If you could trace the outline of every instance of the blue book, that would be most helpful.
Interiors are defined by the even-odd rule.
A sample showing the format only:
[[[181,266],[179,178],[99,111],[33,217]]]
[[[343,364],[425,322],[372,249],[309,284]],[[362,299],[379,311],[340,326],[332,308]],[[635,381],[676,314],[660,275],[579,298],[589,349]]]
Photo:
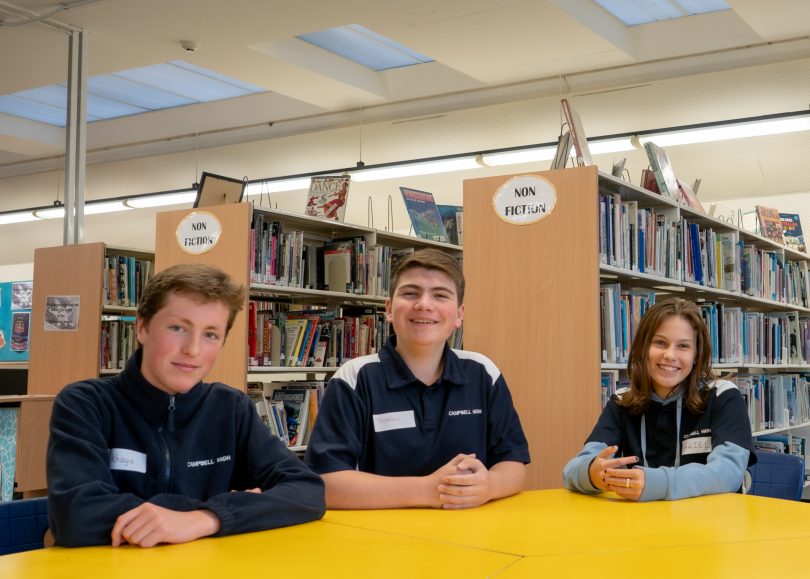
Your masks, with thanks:
[[[693,223],[689,223],[690,238],[692,254],[692,258],[695,282],[703,286],[703,273],[698,225]]]
[[[639,257],[638,261],[639,271],[643,274],[645,271],[646,265],[645,261],[646,257],[645,237],[647,237],[643,228],[639,228],[638,236],[639,240]]]

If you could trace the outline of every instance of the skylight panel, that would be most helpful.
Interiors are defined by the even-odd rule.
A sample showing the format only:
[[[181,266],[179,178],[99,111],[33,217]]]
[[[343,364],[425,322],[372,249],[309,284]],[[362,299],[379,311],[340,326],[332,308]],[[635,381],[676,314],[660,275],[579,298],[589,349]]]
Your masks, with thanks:
[[[96,76],[88,79],[88,92],[98,96],[131,104],[149,110],[156,110],[192,104],[198,102],[189,97],[145,85],[126,78],[122,78],[114,74]]]
[[[0,112],[56,126],[65,126],[66,122],[66,108],[64,104],[60,107],[57,107],[14,95],[15,94],[6,95],[0,96]]]
[[[352,24],[345,26],[337,27],[298,36],[298,38],[375,71],[381,71],[424,63],[433,62],[431,58],[423,55],[397,42],[372,31],[358,24]]]
[[[87,122],[114,118],[186,105],[227,99],[266,91],[262,88],[182,61],[171,62],[143,67],[92,77],[87,80]],[[62,127],[66,125],[67,83],[62,83],[0,96],[0,112]]]
[[[725,0],[593,0],[599,5],[628,26],[633,26],[658,21],[676,19],[688,16],[731,9]]]

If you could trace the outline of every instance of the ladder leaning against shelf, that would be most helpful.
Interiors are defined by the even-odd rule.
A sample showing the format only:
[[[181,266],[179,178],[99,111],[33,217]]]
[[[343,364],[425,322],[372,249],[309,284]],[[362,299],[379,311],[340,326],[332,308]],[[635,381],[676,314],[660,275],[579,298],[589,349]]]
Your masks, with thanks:
[[[196,262],[216,265],[229,273],[235,281],[250,286],[248,302],[237,318],[220,356],[208,378],[246,391],[249,384],[270,377],[262,390],[272,404],[274,388],[297,386],[293,378],[304,379],[303,387],[315,387],[317,376],[323,381],[346,360],[377,351],[389,333],[382,310],[388,291],[388,280],[392,265],[399,256],[420,247],[435,247],[461,258],[461,247],[294,213],[256,208],[247,202],[195,210],[174,211],[157,214],[156,267],[158,271],[175,263]],[[196,253],[187,251],[177,234],[181,224],[202,213],[213,216],[220,229],[218,239],[207,251]],[[283,416],[273,422],[273,411],[281,412],[279,400],[267,407],[260,399],[259,412],[271,428],[284,440]],[[302,438],[287,437],[285,442],[298,441],[290,447],[300,451],[308,436],[306,432]],[[275,395],[290,400],[292,396]]]

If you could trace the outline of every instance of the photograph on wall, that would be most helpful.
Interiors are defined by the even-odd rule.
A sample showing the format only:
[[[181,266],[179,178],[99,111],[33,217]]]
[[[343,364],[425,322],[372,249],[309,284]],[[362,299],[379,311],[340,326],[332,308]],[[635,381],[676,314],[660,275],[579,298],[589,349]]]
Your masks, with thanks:
[[[29,339],[30,317],[30,312],[14,312],[12,316],[11,350],[15,352],[29,351]]]
[[[30,282],[12,282],[12,293],[11,310],[30,310],[32,306],[32,295],[33,283],[29,281]]]
[[[30,320],[30,312],[31,304],[31,293],[32,283],[29,279],[25,281],[12,281],[0,283],[0,362],[27,362],[29,353],[27,345],[28,327]],[[25,313],[25,316],[19,317],[15,315]],[[17,335],[21,336],[15,340],[11,339]]]
[[[77,331],[80,307],[80,296],[76,295],[64,295],[62,296],[46,296],[46,302],[44,328],[47,331]]]
[[[319,217],[342,222],[344,219],[350,181],[350,176],[345,175],[337,177],[311,177],[310,186],[305,213],[310,216]]]
[[[416,236],[425,239],[446,243],[448,239],[441,216],[432,194],[428,192],[408,188],[399,187]]]

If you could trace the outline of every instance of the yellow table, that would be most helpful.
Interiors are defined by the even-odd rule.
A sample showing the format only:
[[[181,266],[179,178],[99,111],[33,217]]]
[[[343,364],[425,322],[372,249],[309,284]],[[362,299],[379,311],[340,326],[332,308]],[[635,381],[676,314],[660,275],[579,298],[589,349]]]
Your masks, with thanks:
[[[0,579],[89,577],[153,579],[163,578],[252,577],[258,574],[288,577],[465,577],[575,577],[614,576],[625,571],[634,576],[708,578],[764,576],[785,578],[809,576],[807,552],[810,547],[810,508],[802,503],[738,495],[719,495],[672,502],[635,503],[604,497],[585,496],[561,490],[527,492],[468,511],[444,511],[425,509],[369,511],[329,511],[322,521],[278,530],[143,549],[135,547],[54,548],[0,557]]]
[[[804,503],[735,494],[716,495],[678,501],[632,502],[606,496],[590,496],[557,489],[527,492],[471,510],[451,511],[413,509],[388,511],[388,515],[375,511],[328,511],[324,521],[362,528],[389,531],[405,536],[438,540],[454,544],[527,556],[623,550],[629,548],[654,548],[810,537],[810,507]]]
[[[436,541],[396,536],[377,531],[354,528],[319,521],[289,528],[218,538],[210,538],[180,545],[164,545],[149,549],[127,546],[122,547],[52,548],[0,556],[0,578],[5,579],[255,579],[297,579],[355,577],[412,578],[439,576],[443,578],[464,578],[492,576],[519,560],[517,556],[451,545]]]

